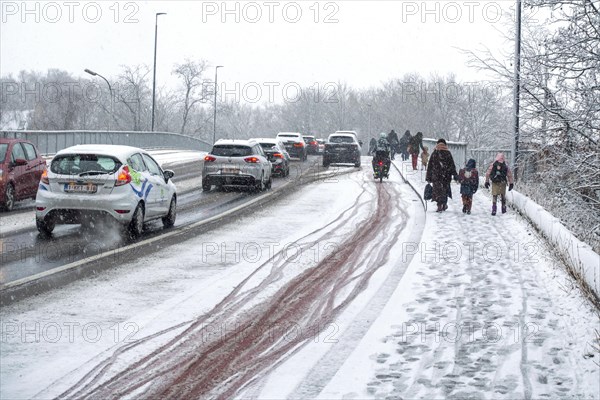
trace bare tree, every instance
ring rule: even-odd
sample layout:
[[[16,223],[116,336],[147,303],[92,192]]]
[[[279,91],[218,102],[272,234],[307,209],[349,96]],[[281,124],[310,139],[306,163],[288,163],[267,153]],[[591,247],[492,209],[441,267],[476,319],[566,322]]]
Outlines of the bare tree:
[[[202,96],[202,76],[206,70],[207,66],[206,60],[194,61],[186,59],[184,63],[175,65],[173,72],[182,82],[182,87],[180,90],[183,98],[178,100],[181,104],[181,108],[182,118],[181,127],[179,131],[183,134],[186,130],[190,113],[195,105],[205,100]]]

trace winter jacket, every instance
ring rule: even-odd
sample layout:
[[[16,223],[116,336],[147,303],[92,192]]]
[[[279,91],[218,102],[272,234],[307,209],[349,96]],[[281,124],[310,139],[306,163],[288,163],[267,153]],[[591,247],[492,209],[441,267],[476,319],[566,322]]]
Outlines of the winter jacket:
[[[423,151],[421,154],[421,160],[423,165],[427,166],[429,159],[429,154],[424,148]]]
[[[371,138],[370,142],[369,143],[369,149],[368,154],[373,155],[375,151],[377,143],[377,141],[375,138]]]
[[[421,132],[418,132],[416,135],[411,137],[409,141],[409,145],[408,146],[410,147],[409,152],[411,154],[419,154],[419,149],[424,150],[423,145],[423,136]]]
[[[398,138],[397,134],[393,129],[388,135],[387,140],[388,138],[388,142],[392,145],[396,145],[398,142]]]
[[[411,135],[410,136],[410,131],[406,131],[406,133],[400,138],[398,146],[398,150],[399,152],[408,154],[408,153],[407,149],[410,143]]]
[[[460,193],[463,195],[471,196],[475,194],[479,186],[479,177],[477,169],[475,167],[475,159],[470,159],[466,167],[461,169],[459,172],[458,181],[461,185]]]
[[[451,153],[446,145],[442,143],[438,143],[436,146],[429,159],[426,176],[426,181],[432,183],[433,189],[433,196],[432,200],[434,201],[443,203],[447,201],[447,197],[451,197],[450,184],[452,177],[457,175],[455,164]]]
[[[379,138],[377,142],[376,143],[375,150],[378,152],[382,151],[384,152],[388,152],[389,154],[390,148],[390,144],[387,139],[383,138]]]
[[[514,184],[514,181],[512,171],[508,165],[505,160],[505,157],[503,153],[498,153],[495,159],[495,161],[491,163],[487,170],[486,175],[486,182],[490,182],[490,176],[492,172],[495,162],[503,163],[506,165],[507,169],[507,180],[508,184]]]

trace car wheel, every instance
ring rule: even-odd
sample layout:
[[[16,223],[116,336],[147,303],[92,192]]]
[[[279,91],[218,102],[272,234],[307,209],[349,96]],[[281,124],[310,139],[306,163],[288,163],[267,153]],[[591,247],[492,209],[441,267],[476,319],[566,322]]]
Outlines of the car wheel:
[[[176,218],[176,199],[174,195],[171,200],[169,210],[166,216],[162,218],[163,226],[166,228],[172,227],[174,225]]]
[[[329,168],[330,164],[329,162],[324,160],[323,163],[323,167],[325,168]]]
[[[212,185],[204,181],[202,183],[202,190],[205,192],[207,192],[211,190]]]
[[[255,183],[255,191],[260,192],[264,191],[265,190],[264,173],[259,180]]]
[[[143,231],[144,217],[144,208],[140,202],[136,208],[133,215],[132,219],[128,226],[127,230],[130,238],[137,238],[141,235]]]
[[[15,192],[14,187],[12,184],[8,184],[6,188],[5,196],[3,200],[2,207],[3,209],[7,211],[11,211],[13,209],[15,201]]]
[[[272,187],[272,177],[270,176],[265,186],[267,190],[270,190]]]
[[[361,162],[359,161],[354,164],[354,165],[356,168],[360,168],[361,166]]]
[[[36,218],[36,226],[39,232],[44,236],[50,236],[53,231],[55,227],[55,223],[53,219],[49,217],[47,217],[42,220]]]

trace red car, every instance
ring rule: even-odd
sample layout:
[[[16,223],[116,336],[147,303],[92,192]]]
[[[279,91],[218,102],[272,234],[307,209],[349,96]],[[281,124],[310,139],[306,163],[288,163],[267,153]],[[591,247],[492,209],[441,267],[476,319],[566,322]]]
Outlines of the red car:
[[[43,159],[33,143],[20,139],[14,139],[0,138],[0,207],[4,210],[11,211],[16,201],[31,198],[35,198],[41,176],[46,166],[45,160]]]
[[[313,155],[318,154],[319,144],[316,139],[315,136],[311,136],[307,135],[302,137],[307,147],[307,153]]]

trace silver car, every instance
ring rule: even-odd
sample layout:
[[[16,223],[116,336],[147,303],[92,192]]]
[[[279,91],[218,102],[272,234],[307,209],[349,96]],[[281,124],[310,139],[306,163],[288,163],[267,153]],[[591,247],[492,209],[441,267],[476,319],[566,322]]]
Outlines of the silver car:
[[[177,195],[175,186],[171,179],[175,174],[170,170],[163,171],[157,162],[145,151],[136,147],[109,145],[78,145],[59,151],[52,160],[49,168],[43,172],[36,198],[36,225],[41,234],[49,235],[57,224],[73,224],[93,222],[97,218],[108,218],[117,221],[126,227],[126,231],[132,238],[141,235],[144,223],[150,220],[161,218],[165,228],[175,224]]]
[[[271,187],[272,179],[271,164],[262,148],[258,142],[254,140],[219,140],[214,145],[210,153],[205,156],[202,178],[202,187],[203,191],[210,191],[214,184],[219,188],[225,186],[242,186],[251,187],[258,191],[262,191]]]

